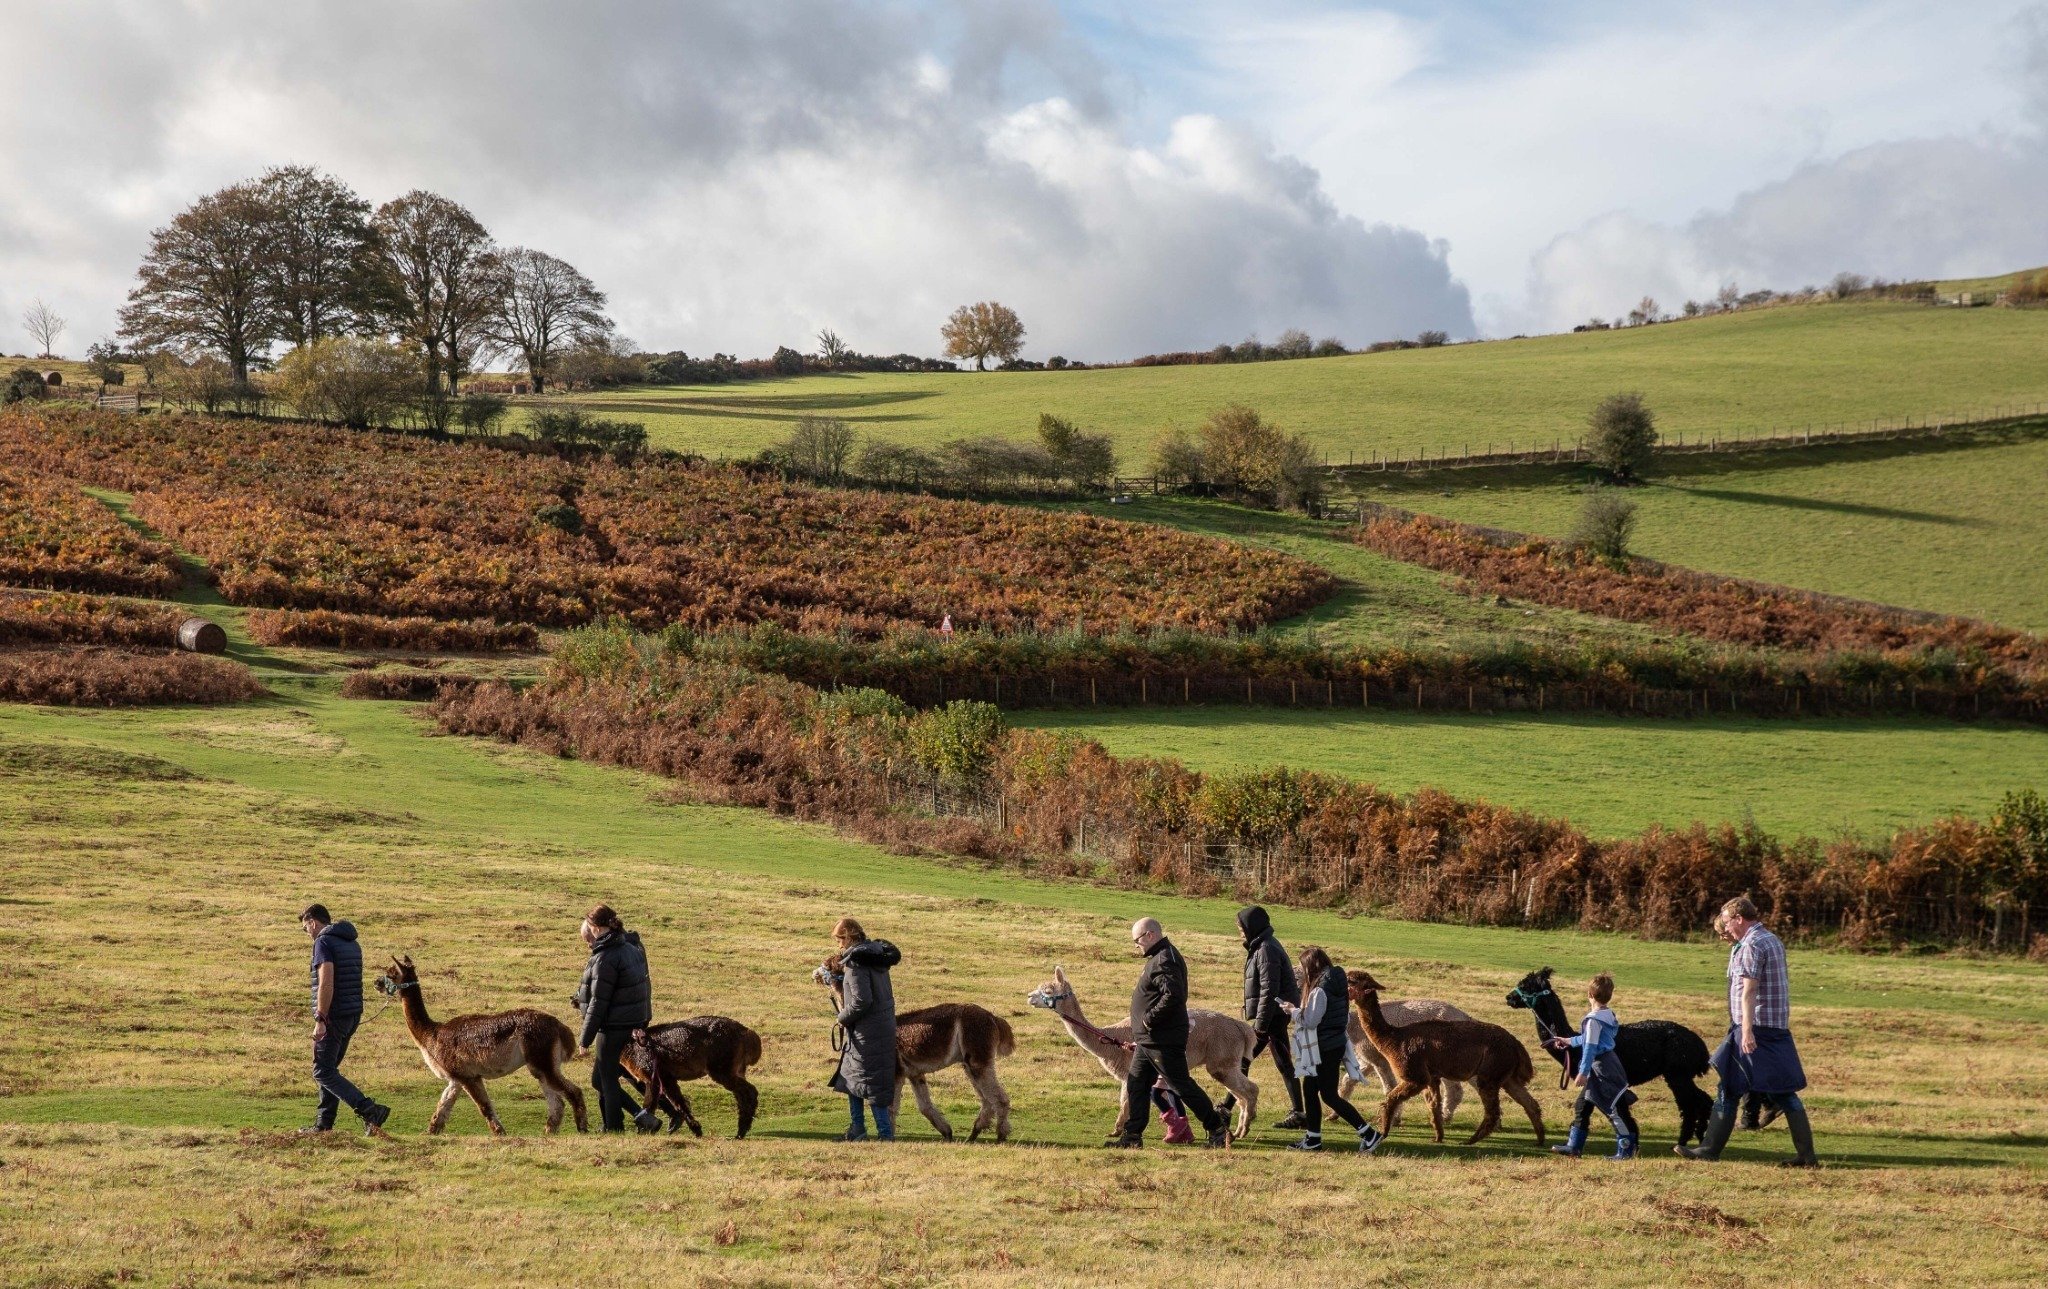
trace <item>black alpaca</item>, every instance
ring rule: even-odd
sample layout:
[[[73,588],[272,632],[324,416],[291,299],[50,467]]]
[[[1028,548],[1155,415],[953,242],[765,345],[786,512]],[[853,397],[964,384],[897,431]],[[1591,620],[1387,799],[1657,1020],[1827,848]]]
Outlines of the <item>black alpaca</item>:
[[[1646,1020],[1623,1024],[1617,1032],[1615,1050],[1632,1087],[1661,1078],[1670,1089],[1681,1115],[1679,1145],[1699,1139],[1712,1112],[1712,1098],[1693,1081],[1709,1072],[1709,1052],[1703,1039],[1687,1026],[1667,1020]],[[1553,1037],[1569,1037],[1579,1032],[1551,985],[1553,969],[1548,966],[1526,975],[1506,999],[1508,1007],[1530,1009],[1536,1020],[1540,1044]],[[1560,1087],[1567,1080],[1575,1054],[1546,1048],[1562,1067]]]

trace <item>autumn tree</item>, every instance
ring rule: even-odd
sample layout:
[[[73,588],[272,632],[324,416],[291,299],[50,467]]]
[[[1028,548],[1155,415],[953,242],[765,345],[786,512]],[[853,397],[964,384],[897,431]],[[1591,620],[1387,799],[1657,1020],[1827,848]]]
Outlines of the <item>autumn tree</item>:
[[[850,346],[831,329],[827,328],[818,332],[819,356],[825,367],[836,370],[851,353]]]
[[[1014,359],[1021,350],[1026,330],[1015,312],[1006,306],[992,301],[958,307],[941,329],[948,357],[973,358],[978,372],[986,369],[986,361],[992,357],[1002,361]]]
[[[488,342],[504,293],[504,266],[489,233],[464,206],[433,192],[414,190],[379,207],[371,223],[378,239],[380,277],[387,297],[394,331],[421,355],[427,390],[437,396],[445,386],[452,390],[467,365]]]
[[[39,297],[33,300],[23,315],[22,322],[27,333],[36,340],[42,351],[40,356],[44,358],[54,358],[53,349],[56,339],[67,327],[67,322]]]
[[[370,205],[342,181],[308,166],[289,166],[270,169],[254,185],[265,216],[259,273],[274,314],[278,336],[295,347],[330,337],[366,329],[376,318],[374,238],[369,223]]]
[[[1640,392],[1611,394],[1597,403],[1589,417],[1585,444],[1590,462],[1617,483],[1633,482],[1647,467],[1658,439],[1654,417]]]
[[[608,298],[586,276],[565,261],[540,251],[519,247],[502,253],[502,288],[489,336],[504,348],[520,355],[526,366],[534,393],[542,393],[558,354],[565,347],[589,345],[608,335],[614,326],[603,311]]]
[[[281,321],[270,290],[265,260],[271,209],[255,185],[244,182],[203,197],[153,234],[138,273],[138,280],[120,314],[120,331],[136,351],[160,347],[220,354],[235,385],[246,383],[250,366],[281,333]]]

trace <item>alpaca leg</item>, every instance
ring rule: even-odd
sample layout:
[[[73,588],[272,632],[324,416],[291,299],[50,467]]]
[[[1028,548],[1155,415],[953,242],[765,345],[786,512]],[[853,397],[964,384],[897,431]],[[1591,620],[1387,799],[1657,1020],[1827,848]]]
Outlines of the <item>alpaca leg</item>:
[[[1127,1134],[1131,1109],[1129,1104],[1125,1085],[1119,1081],[1119,1108],[1117,1117],[1111,1134],[1111,1138],[1120,1138]]]
[[[505,1131],[494,1110],[483,1078],[471,1078],[460,1081],[462,1088],[466,1091],[481,1113],[495,1136],[505,1136]]]
[[[1445,1124],[1449,1123],[1462,1099],[1464,1092],[1464,1084],[1454,1081],[1446,1081],[1442,1086],[1442,1117]]]
[[[1505,1090],[1524,1110],[1531,1122],[1535,1134],[1537,1147],[1546,1145],[1546,1135],[1540,1103],[1529,1093],[1525,1084],[1517,1082],[1507,1084]]]
[[[558,1133],[566,1102],[552,1085],[542,1079],[541,1086],[546,1107],[545,1131],[551,1135]]]
[[[1361,1054],[1378,1079],[1384,1097],[1390,1096],[1399,1082],[1386,1059],[1375,1050]],[[1400,1118],[1400,1111],[1397,1105],[1393,1123],[1398,1125]]]
[[[949,1142],[954,1140],[954,1131],[949,1121],[932,1100],[926,1078],[921,1075],[908,1076],[920,1113],[928,1120],[943,1139]],[[900,1105],[901,1084],[899,1080],[897,1100]]]
[[[1464,1144],[1468,1146],[1475,1144],[1487,1137],[1498,1127],[1501,1117],[1499,1087],[1482,1081],[1474,1086],[1484,1105],[1484,1116],[1472,1135]]]
[[[454,1102],[461,1092],[461,1085],[452,1078],[445,1087],[429,1120],[428,1131],[430,1135],[442,1132],[451,1113]]]
[[[1404,1079],[1395,1084],[1389,1091],[1381,1107],[1379,1130],[1383,1136],[1389,1134],[1397,1119],[1400,1108],[1407,1101],[1425,1090],[1425,1084]]]
[[[1682,1146],[1701,1137],[1712,1112],[1712,1099],[1689,1078],[1674,1071],[1666,1071],[1664,1078],[1681,1116],[1678,1144]]]
[[[1241,1140],[1247,1136],[1255,1115],[1259,1094],[1259,1087],[1240,1066],[1219,1063],[1208,1068],[1212,1077],[1229,1089],[1237,1103],[1231,1135],[1234,1140]]]
[[[737,1116],[736,1139],[744,1139],[750,1130],[758,1108],[759,1094],[754,1085],[739,1074],[711,1074],[712,1080],[732,1094],[736,1102]]]
[[[703,1137],[703,1127],[694,1115],[692,1105],[688,1096],[681,1091],[680,1086],[672,1089],[671,1096],[675,1109],[681,1120],[691,1131],[694,1137]]]
[[[981,1108],[969,1137],[970,1142],[976,1141],[984,1130],[994,1126],[999,1142],[1008,1139],[1008,1123],[1009,1099],[991,1064],[967,1068],[970,1082],[976,1093]]]
[[[1443,1144],[1445,1120],[1443,1084],[1441,1080],[1432,1079],[1427,1096],[1431,1117],[1434,1141],[1438,1144]]]

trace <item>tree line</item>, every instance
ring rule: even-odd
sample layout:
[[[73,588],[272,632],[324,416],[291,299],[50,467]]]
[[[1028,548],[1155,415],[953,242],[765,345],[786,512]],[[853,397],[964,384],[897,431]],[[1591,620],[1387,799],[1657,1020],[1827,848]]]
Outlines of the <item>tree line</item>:
[[[537,393],[570,350],[608,347],[616,339],[603,292],[570,263],[536,248],[500,245],[468,208],[440,194],[418,189],[374,207],[342,181],[311,166],[283,166],[201,197],[152,234],[120,319],[120,335],[139,362],[158,354],[217,355],[231,384],[242,387],[279,343],[301,352],[348,341],[351,360],[369,357],[365,346],[386,348],[412,365],[429,398],[449,394],[486,355],[505,353],[523,364]]]

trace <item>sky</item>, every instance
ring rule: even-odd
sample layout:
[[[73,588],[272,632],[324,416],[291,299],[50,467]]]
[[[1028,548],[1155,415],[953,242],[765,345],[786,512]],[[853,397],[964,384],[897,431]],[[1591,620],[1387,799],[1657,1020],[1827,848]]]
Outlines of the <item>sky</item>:
[[[646,349],[763,356],[782,343],[809,350],[828,326],[862,352],[939,352],[938,325],[957,304],[995,298],[1023,316],[1027,357],[1107,361],[1300,329],[1355,345],[1439,328],[1459,338],[1554,331],[1655,298],[1668,310],[1724,286],[1794,288],[1849,271],[1892,278],[1971,276],[2048,263],[2048,6],[2004,0],[1939,3],[1749,0],[1647,5],[1591,0],[1340,3],[1335,0],[884,0],[0,0],[12,55],[0,84],[0,351],[28,352],[19,316],[38,297],[69,320],[60,353],[109,337],[150,233],[199,195],[283,163],[321,166],[376,203],[422,187],[463,202],[506,245],[531,245],[574,262],[608,291],[619,328]]]

